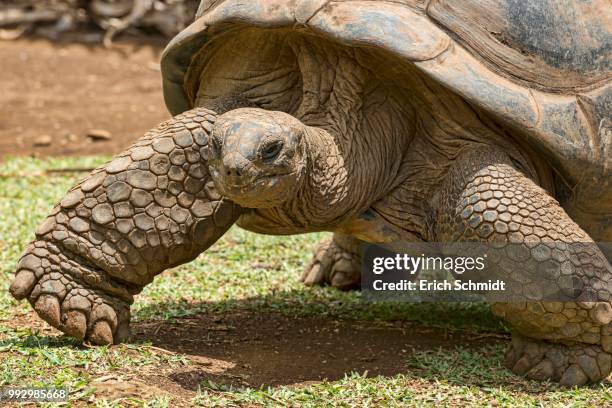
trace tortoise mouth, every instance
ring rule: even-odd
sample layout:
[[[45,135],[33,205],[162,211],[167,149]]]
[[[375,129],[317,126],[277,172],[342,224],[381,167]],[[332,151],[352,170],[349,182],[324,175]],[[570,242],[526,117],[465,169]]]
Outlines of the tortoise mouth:
[[[284,177],[290,176],[295,174],[295,171],[290,171],[290,172],[257,176],[249,180],[236,184],[231,183],[227,182],[224,183],[225,191],[238,194],[247,192],[254,189],[267,185],[271,182],[275,182]]]
[[[233,184],[227,183],[223,180],[213,178],[215,185],[222,195],[245,208],[269,208],[277,206],[293,198],[299,184],[299,176],[298,171],[285,172],[287,173],[261,175],[239,184]]]

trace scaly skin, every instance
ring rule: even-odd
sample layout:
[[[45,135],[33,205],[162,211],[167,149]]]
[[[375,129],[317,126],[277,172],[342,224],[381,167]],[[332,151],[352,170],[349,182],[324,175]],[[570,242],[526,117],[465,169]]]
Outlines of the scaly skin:
[[[503,152],[492,148],[476,148],[461,155],[451,167],[448,178],[433,199],[435,239],[440,242],[467,242],[471,241],[496,243],[498,249],[509,243],[514,254],[521,250],[537,268],[541,286],[556,288],[581,302],[525,302],[525,296],[522,301],[507,303],[493,303],[492,310],[510,322],[515,331],[513,345],[507,354],[506,365],[516,373],[540,380],[552,379],[568,386],[579,385],[604,379],[611,371],[612,335],[612,308],[609,302],[612,273],[612,267],[589,236],[571,219],[554,199],[521,172]],[[521,273],[526,263],[508,253],[506,270],[510,281]],[[517,286],[518,290],[525,290],[525,283]]]
[[[16,275],[9,291],[18,299],[27,298],[41,318],[69,335],[98,344],[124,341],[129,334],[130,305],[135,295],[158,274],[167,268],[190,261],[216,241],[236,220],[240,210],[236,205],[221,198],[214,188],[207,170],[208,136],[216,116],[214,112],[202,108],[189,111],[161,124],[109,163],[93,172],[66,195],[36,232],[36,239],[26,250],[18,265]]]
[[[362,245],[364,242],[353,237],[337,233],[331,238],[327,238],[321,241],[317,247],[313,258],[305,268],[301,279],[307,286],[328,284],[342,290],[358,289],[361,285],[361,281]]]

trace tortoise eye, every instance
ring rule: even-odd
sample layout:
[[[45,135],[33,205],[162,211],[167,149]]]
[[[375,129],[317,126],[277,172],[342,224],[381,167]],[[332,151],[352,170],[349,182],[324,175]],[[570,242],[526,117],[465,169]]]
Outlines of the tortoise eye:
[[[281,151],[283,147],[283,142],[281,141],[276,141],[267,145],[263,150],[261,154],[261,157],[265,160],[270,160],[274,159],[278,156]]]

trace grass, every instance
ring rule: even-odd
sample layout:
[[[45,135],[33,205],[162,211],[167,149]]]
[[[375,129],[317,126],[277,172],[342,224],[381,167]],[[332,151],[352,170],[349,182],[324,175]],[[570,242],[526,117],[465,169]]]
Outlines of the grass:
[[[104,347],[82,346],[65,337],[11,323],[17,317],[28,316],[30,309],[26,302],[16,303],[6,291],[21,250],[32,237],[32,233],[51,207],[83,173],[49,172],[53,169],[93,167],[104,162],[104,157],[89,158],[47,159],[11,158],[0,164],[0,386],[61,386],[71,388],[70,401],[63,405],[108,407],[125,406],[159,407],[170,406],[293,406],[308,407],[331,406],[343,407],[356,406],[548,406],[571,407],[612,405],[610,382],[576,389],[564,389],[552,384],[532,382],[516,377],[502,366],[504,345],[458,345],[449,349],[415,352],[405,363],[405,372],[391,376],[367,376],[362,373],[347,373],[344,379],[300,386],[282,386],[267,388],[234,388],[208,381],[201,383],[198,392],[188,398],[167,392],[138,393],[112,400],[95,394],[93,383],[110,375],[131,382],[143,372],[167,372],[193,364],[189,357],[178,353],[165,353],[146,343]],[[315,246],[324,234],[284,237],[256,235],[234,228],[218,243],[192,263],[165,272],[146,288],[133,307],[134,322],[178,319],[205,313],[223,314],[238,310],[249,310],[264,313],[276,312],[296,316],[315,316],[332,319],[370,321],[373,325],[396,320],[410,320],[423,325],[476,333],[506,333],[506,327],[481,304],[363,304],[356,292],[344,293],[328,288],[305,288],[296,279]]]

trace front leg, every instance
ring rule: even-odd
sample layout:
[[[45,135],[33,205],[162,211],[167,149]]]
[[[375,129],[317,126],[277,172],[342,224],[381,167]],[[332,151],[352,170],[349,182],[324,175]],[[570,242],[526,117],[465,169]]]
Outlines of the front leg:
[[[9,290],[16,299],[27,298],[41,318],[71,336],[98,344],[106,344],[125,340],[129,333],[130,307],[134,296],[159,273],[168,268],[190,261],[216,241],[237,219],[241,208],[218,196],[207,170],[208,148],[208,135],[216,116],[214,112],[199,107],[168,120],[149,132],[125,152],[117,156],[109,163],[95,170],[68,193],[36,231],[36,240],[28,246],[17,267],[16,276]]]
[[[445,182],[432,201],[434,233],[434,239],[439,242],[473,242],[510,243],[512,248],[527,256],[537,275],[547,288],[571,289],[569,298],[587,301],[563,302],[542,301],[505,303],[493,303],[492,311],[508,320],[515,332],[513,344],[506,356],[506,365],[516,373],[540,380],[550,379],[571,386],[601,380],[610,373],[612,365],[612,308],[609,302],[612,279],[612,267],[593,241],[566,213],[554,199],[516,167],[506,154],[493,148],[478,148],[460,155],[452,166]],[[507,257],[509,278],[521,272],[526,263]]]

